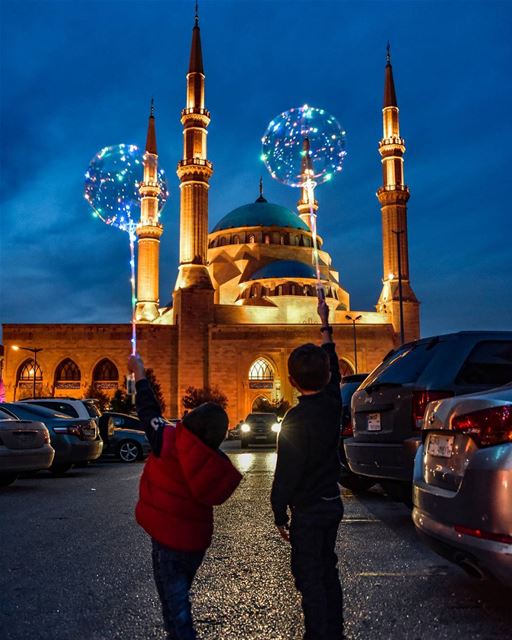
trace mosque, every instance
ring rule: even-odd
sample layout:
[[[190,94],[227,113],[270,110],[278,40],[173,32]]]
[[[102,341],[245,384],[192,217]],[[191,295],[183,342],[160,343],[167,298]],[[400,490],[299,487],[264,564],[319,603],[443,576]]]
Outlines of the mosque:
[[[320,340],[315,269],[312,264],[313,250],[310,203],[303,192],[295,212],[265,199],[261,185],[257,199],[228,213],[209,230],[208,192],[213,166],[207,156],[207,131],[211,116],[205,105],[205,79],[198,16],[193,27],[189,67],[186,79],[186,105],[181,114],[185,150],[176,170],[180,181],[180,231],[179,264],[171,304],[162,308],[159,302],[159,246],[164,229],[158,215],[158,156],[154,112],[149,116],[143,182],[140,186],[141,212],[137,230],[137,346],[147,366],[153,368],[166,402],[166,416],[182,415],[182,399],[188,387],[216,387],[227,396],[230,420],[233,425],[249,413],[257,397],[294,402],[294,391],[287,378],[287,357],[297,345]],[[399,115],[389,51],[384,73],[383,136],[379,145],[384,181],[376,194],[381,206],[383,267],[381,294],[373,311],[352,310],[348,293],[320,236],[318,242],[321,279],[328,305],[343,374],[371,371],[389,350],[406,341],[419,337],[419,303],[410,285],[407,226],[409,190],[404,181],[404,139],[400,136]],[[4,324],[3,331],[5,353],[3,374],[7,401],[31,395],[35,386],[38,395],[83,397],[91,385],[110,394],[125,383],[126,362],[130,349],[131,328],[125,324]],[[314,201],[314,216],[319,205]]]

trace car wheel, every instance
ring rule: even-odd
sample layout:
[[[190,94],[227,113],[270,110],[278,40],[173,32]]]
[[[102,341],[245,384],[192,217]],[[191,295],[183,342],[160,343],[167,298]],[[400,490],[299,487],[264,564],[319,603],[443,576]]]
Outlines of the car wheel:
[[[7,486],[11,484],[17,479],[18,475],[16,474],[0,474],[0,486]]]
[[[241,448],[243,449],[247,449],[249,446],[249,441],[245,440],[241,440]]]
[[[117,451],[117,455],[120,460],[125,463],[132,463],[139,459],[141,459],[143,454],[142,449],[139,444],[132,440],[126,440],[120,444]]]
[[[72,466],[72,464],[70,463],[62,463],[60,464],[52,464],[52,465],[49,469],[50,473],[55,476],[61,476],[65,474]]]

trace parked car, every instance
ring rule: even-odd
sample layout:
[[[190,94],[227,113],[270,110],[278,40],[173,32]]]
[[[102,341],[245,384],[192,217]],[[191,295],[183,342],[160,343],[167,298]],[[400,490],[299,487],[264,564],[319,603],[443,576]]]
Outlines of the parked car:
[[[113,424],[114,428],[121,428],[132,429],[144,432],[144,428],[138,416],[115,412],[107,411],[102,413],[100,420],[103,419],[111,419]]]
[[[366,476],[361,476],[352,472],[348,464],[344,447],[344,442],[346,438],[352,437],[353,434],[351,412],[351,397],[368,375],[367,373],[348,375],[343,377],[340,387],[340,391],[342,400],[342,407],[341,430],[339,452],[340,465],[341,467],[339,481],[341,485],[353,491],[363,491],[368,489],[375,484],[375,480]]]
[[[13,417],[24,420],[34,420],[42,422],[49,431],[51,444],[56,453],[50,471],[56,475],[65,473],[73,464],[87,462],[97,459],[101,455],[103,444],[94,418],[82,419],[76,419],[44,407],[20,402],[18,403],[0,403],[0,408]]]
[[[114,454],[121,462],[130,463],[144,459],[151,451],[150,444],[144,432],[132,429],[114,427],[111,435],[105,443],[104,450],[104,454]]]
[[[93,399],[78,399],[69,397],[58,398],[50,397],[36,398],[24,398],[18,402],[21,402],[44,407],[71,417],[86,419],[93,418],[98,419],[101,413],[97,401]]]
[[[235,440],[240,439],[240,431],[243,421],[241,421],[232,428],[228,430],[227,437],[228,440]]]
[[[247,416],[246,420],[240,425],[241,441],[241,448],[246,448],[251,444],[275,444],[281,426],[275,413],[254,412]]]
[[[423,428],[423,444],[419,447],[414,467],[414,503],[413,518],[416,528],[422,539],[441,555],[458,564],[473,576],[490,575],[512,588],[512,383],[498,389],[430,403],[427,408]]]
[[[50,444],[50,438],[48,430],[42,422],[30,420],[20,420],[15,418],[7,412],[0,409],[0,486],[6,486],[14,482],[20,473],[48,469],[52,463],[55,453]]]
[[[345,449],[350,469],[355,473],[373,478],[381,483],[391,496],[412,505],[412,483],[414,458],[421,441],[421,431],[425,409],[429,401],[490,389],[512,380],[512,332],[489,332],[475,331],[444,335],[418,340],[404,345],[390,353],[362,384],[352,397],[353,438],[345,439]]]

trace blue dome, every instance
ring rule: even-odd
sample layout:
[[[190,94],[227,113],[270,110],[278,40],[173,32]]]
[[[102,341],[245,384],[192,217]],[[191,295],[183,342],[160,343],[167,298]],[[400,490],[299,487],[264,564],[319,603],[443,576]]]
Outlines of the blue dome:
[[[316,274],[313,266],[294,260],[277,260],[266,265],[258,270],[250,276],[248,280],[256,280],[272,278],[287,278],[292,279],[297,278],[316,279]]]
[[[256,202],[239,207],[235,209],[222,218],[213,228],[212,233],[222,230],[245,227],[255,227],[262,226],[266,227],[275,226],[299,229],[309,231],[308,227],[299,217],[299,216],[288,209],[280,205],[269,203],[262,198]]]

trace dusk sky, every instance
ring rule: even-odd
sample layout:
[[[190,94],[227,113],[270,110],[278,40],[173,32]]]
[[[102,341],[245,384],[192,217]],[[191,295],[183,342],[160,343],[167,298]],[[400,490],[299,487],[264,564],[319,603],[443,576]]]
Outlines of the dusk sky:
[[[263,174],[266,199],[294,209],[299,191],[274,182],[260,160],[261,138],[269,121],[282,111],[305,103],[331,111],[347,131],[347,156],[342,174],[317,189],[319,231],[355,310],[373,310],[382,286],[381,215],[375,192],[382,180],[378,142],[383,133],[381,119],[386,43],[389,39],[403,135],[406,141],[405,178],[411,192],[408,211],[411,283],[421,303],[421,331],[423,335],[468,329],[512,329],[512,222],[510,157],[512,145],[512,2],[347,1],[201,0],[199,10],[206,79],[206,107],[211,111],[208,156],[215,166],[210,191],[209,228],[232,209],[257,199],[259,175]],[[178,271],[179,190],[175,167],[182,154],[180,111],[185,105],[185,83],[194,13],[194,0],[95,1],[71,0],[35,2],[1,0],[1,150],[0,321],[13,323],[52,322],[130,322],[128,235],[93,218],[83,195],[84,174],[93,155],[105,146],[121,143],[144,144],[151,95],[155,98],[159,162],[167,174],[170,197],[162,215],[160,299],[162,304],[169,302]]]

